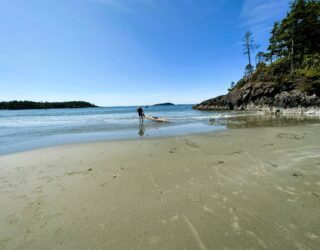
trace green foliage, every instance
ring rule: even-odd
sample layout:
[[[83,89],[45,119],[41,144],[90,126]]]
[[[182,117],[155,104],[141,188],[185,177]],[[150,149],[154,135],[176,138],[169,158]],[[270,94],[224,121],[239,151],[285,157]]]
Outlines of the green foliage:
[[[276,22],[271,33],[270,44],[268,48],[269,52],[274,56],[278,57],[290,57],[291,61],[296,63],[294,66],[299,66],[303,61],[304,56],[307,55],[320,52],[320,11],[320,1],[314,0],[296,0],[291,2],[290,11],[284,19],[279,23]]]
[[[266,73],[267,66],[266,63],[262,62],[261,62],[257,64],[256,69],[254,73],[251,78],[254,81],[264,81],[268,80]]]
[[[245,77],[249,77],[248,78],[251,76],[254,69],[252,65],[251,64],[247,64],[245,70]]]
[[[316,54],[309,55],[305,55],[304,58],[302,66],[302,68],[306,69],[310,69],[319,70],[320,72],[320,53],[314,53]]]
[[[246,74],[251,75],[252,75],[253,71],[253,67],[251,61],[251,53],[255,51],[259,46],[256,44],[255,44],[252,33],[249,31],[247,31],[244,36],[242,42],[243,40],[243,53],[248,56],[248,64],[246,67]]]
[[[286,58],[290,60],[291,74],[294,69],[299,68],[304,61],[305,56],[320,52],[320,0],[293,0],[290,5],[290,11],[284,19],[280,22],[275,22],[271,34],[269,41],[268,51],[265,55],[266,60],[272,63],[279,59]]]
[[[250,53],[254,47],[251,33],[247,31],[244,41],[245,54],[247,54],[249,59],[249,63],[246,67],[244,76],[233,89],[240,88],[248,83],[254,84],[257,82],[272,82],[280,88],[286,89],[286,86],[294,86],[299,87],[302,91],[320,96],[320,0],[294,0],[290,2],[290,11],[284,19],[274,24],[269,41],[268,51],[265,53],[261,51],[256,56],[256,68],[254,70],[250,61]]]
[[[92,107],[96,107],[96,106],[90,103],[81,101],[61,102],[50,102],[52,103],[46,102],[42,102],[22,101],[11,101],[7,102],[0,102],[0,109],[9,109],[13,110],[22,109],[42,109],[63,108],[81,108]]]
[[[229,93],[232,89],[233,91],[233,89],[236,85],[236,83],[232,81],[230,85],[230,88],[228,89]]]
[[[248,78],[246,77],[241,78],[239,81],[238,81],[236,85],[233,89],[241,88],[243,86],[248,83]]]
[[[306,77],[306,78],[315,80],[319,78],[320,78],[320,72],[319,70],[309,69],[301,69],[297,70],[297,72],[298,75]]]
[[[302,77],[305,79],[299,85],[300,90],[301,90],[310,94],[315,94],[320,97],[320,55],[318,52],[317,54],[311,55],[307,55],[305,56],[304,61],[301,67],[295,73],[296,77],[300,78]]]
[[[302,91],[312,95],[313,94],[314,94],[319,97],[320,97],[320,79],[314,80],[307,79],[307,80],[300,84],[299,85],[299,89]]]
[[[260,65],[258,64],[263,63],[266,61],[267,57],[267,55],[263,52],[261,51],[256,54],[256,59],[255,57],[256,61],[256,65]]]
[[[280,37],[280,27],[279,22],[275,22],[273,28],[271,32],[271,36],[269,40],[270,43],[268,48],[269,52],[270,53],[266,53],[267,60],[271,62],[272,63],[275,57],[279,57],[281,53],[282,45]]]
[[[276,61],[268,66],[266,69],[266,73],[270,78],[272,80],[279,76],[282,76],[289,73],[290,71],[290,60],[289,62],[288,58],[281,58]]]

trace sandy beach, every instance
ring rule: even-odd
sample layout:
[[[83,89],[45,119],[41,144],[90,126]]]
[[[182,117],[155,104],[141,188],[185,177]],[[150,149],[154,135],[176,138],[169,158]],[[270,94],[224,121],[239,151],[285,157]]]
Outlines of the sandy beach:
[[[270,249],[319,249],[320,243],[320,125],[304,125],[303,126],[235,129],[211,133],[167,138],[101,142],[60,146],[2,156],[0,158],[0,249]]]

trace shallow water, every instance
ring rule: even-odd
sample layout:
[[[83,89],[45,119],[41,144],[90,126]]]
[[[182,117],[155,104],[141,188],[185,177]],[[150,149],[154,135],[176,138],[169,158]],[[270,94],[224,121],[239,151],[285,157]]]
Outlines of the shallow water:
[[[245,128],[268,127],[285,127],[302,125],[307,124],[320,124],[320,116],[316,115],[282,115],[260,114],[255,115],[239,116],[233,116],[235,117],[217,119],[216,122],[212,122],[212,124],[217,125],[222,125],[227,126],[225,127],[229,129],[240,128]]]
[[[156,106],[144,107],[145,114],[161,117],[168,119],[170,123],[159,123],[146,120],[142,123],[139,122],[136,111],[137,107],[106,107],[79,109],[60,109],[38,110],[0,110],[0,155],[55,145],[104,140],[135,139],[133,138],[150,137],[173,136],[188,134],[208,132],[231,128],[269,126],[294,125],[313,122],[319,123],[318,117],[310,117],[304,116],[292,117],[280,116],[282,117],[261,115],[257,113],[237,112],[232,111],[226,112],[204,111],[193,110],[191,105],[177,105],[173,106]]]
[[[139,122],[136,111],[137,107],[106,107],[79,109],[59,109],[37,110],[0,110],[0,154],[3,154],[47,146],[69,143],[101,140],[114,139],[122,139],[144,137],[176,135],[211,131],[223,128],[223,126],[213,127],[208,124],[208,120],[213,117],[217,118],[236,115],[236,112],[206,112],[193,110],[191,105],[176,105],[174,106],[156,106],[144,107],[145,113],[149,115],[163,117],[169,120],[171,123],[159,123],[145,120],[142,126]]]

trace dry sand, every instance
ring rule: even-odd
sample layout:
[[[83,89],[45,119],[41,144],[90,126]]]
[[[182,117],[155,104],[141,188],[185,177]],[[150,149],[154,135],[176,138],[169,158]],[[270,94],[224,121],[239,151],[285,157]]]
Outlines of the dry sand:
[[[0,249],[320,249],[320,125],[306,125],[293,127],[238,129],[207,134],[168,138],[82,144],[62,146],[9,155],[0,157]]]

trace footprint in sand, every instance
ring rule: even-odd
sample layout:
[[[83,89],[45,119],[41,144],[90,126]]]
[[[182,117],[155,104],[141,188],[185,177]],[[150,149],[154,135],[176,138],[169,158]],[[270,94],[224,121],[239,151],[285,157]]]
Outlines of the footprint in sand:
[[[169,152],[170,153],[176,153],[176,152],[178,148],[176,147],[172,148],[171,148]]]
[[[153,235],[154,236],[149,237],[149,244],[152,245],[158,244],[161,240],[161,237]]]
[[[320,237],[315,234],[308,232],[304,234],[310,239],[315,240],[320,238]]]
[[[178,220],[179,219],[179,215],[177,214],[175,215],[170,218],[170,222],[173,222]]]
[[[319,198],[320,198],[320,195],[313,192],[311,194],[316,197]]]
[[[239,150],[239,151],[232,152],[230,153],[225,154],[227,155],[237,155],[243,153],[243,151]]]
[[[257,235],[250,231],[246,231],[247,234],[256,239],[262,248],[267,248],[267,244],[259,237]]]
[[[280,133],[276,135],[276,138],[280,138],[291,139],[299,140],[305,138],[304,136],[296,135],[298,134],[288,133]]]
[[[162,219],[159,219],[158,222],[162,224],[167,224],[167,221]]]
[[[16,218],[16,214],[10,214],[10,215],[6,217],[8,218],[4,220],[10,225],[14,225],[19,221],[17,217]]]
[[[190,147],[197,148],[197,149],[202,147],[200,147],[200,146],[193,142],[188,140],[185,140],[185,144]]]
[[[290,192],[290,189],[288,188],[286,189],[280,186],[275,186],[276,189],[282,192],[289,194],[293,196],[297,196],[298,194],[296,192],[292,192],[293,191],[292,188]]]
[[[211,214],[213,213],[213,210],[207,206],[205,205],[203,208],[204,211]]]
[[[237,216],[233,216],[233,218],[231,220],[231,226],[235,232],[240,233],[241,229],[239,224],[238,222],[239,220]]]
[[[294,171],[292,175],[292,176],[296,177],[300,177],[304,176],[303,172],[300,170],[296,170],[298,171]]]
[[[90,168],[86,170],[78,171],[66,172],[66,174],[70,176],[80,174],[86,175],[87,174],[93,170],[94,169]]]
[[[278,166],[277,164],[269,162],[267,162],[269,165],[275,168],[279,167]]]

